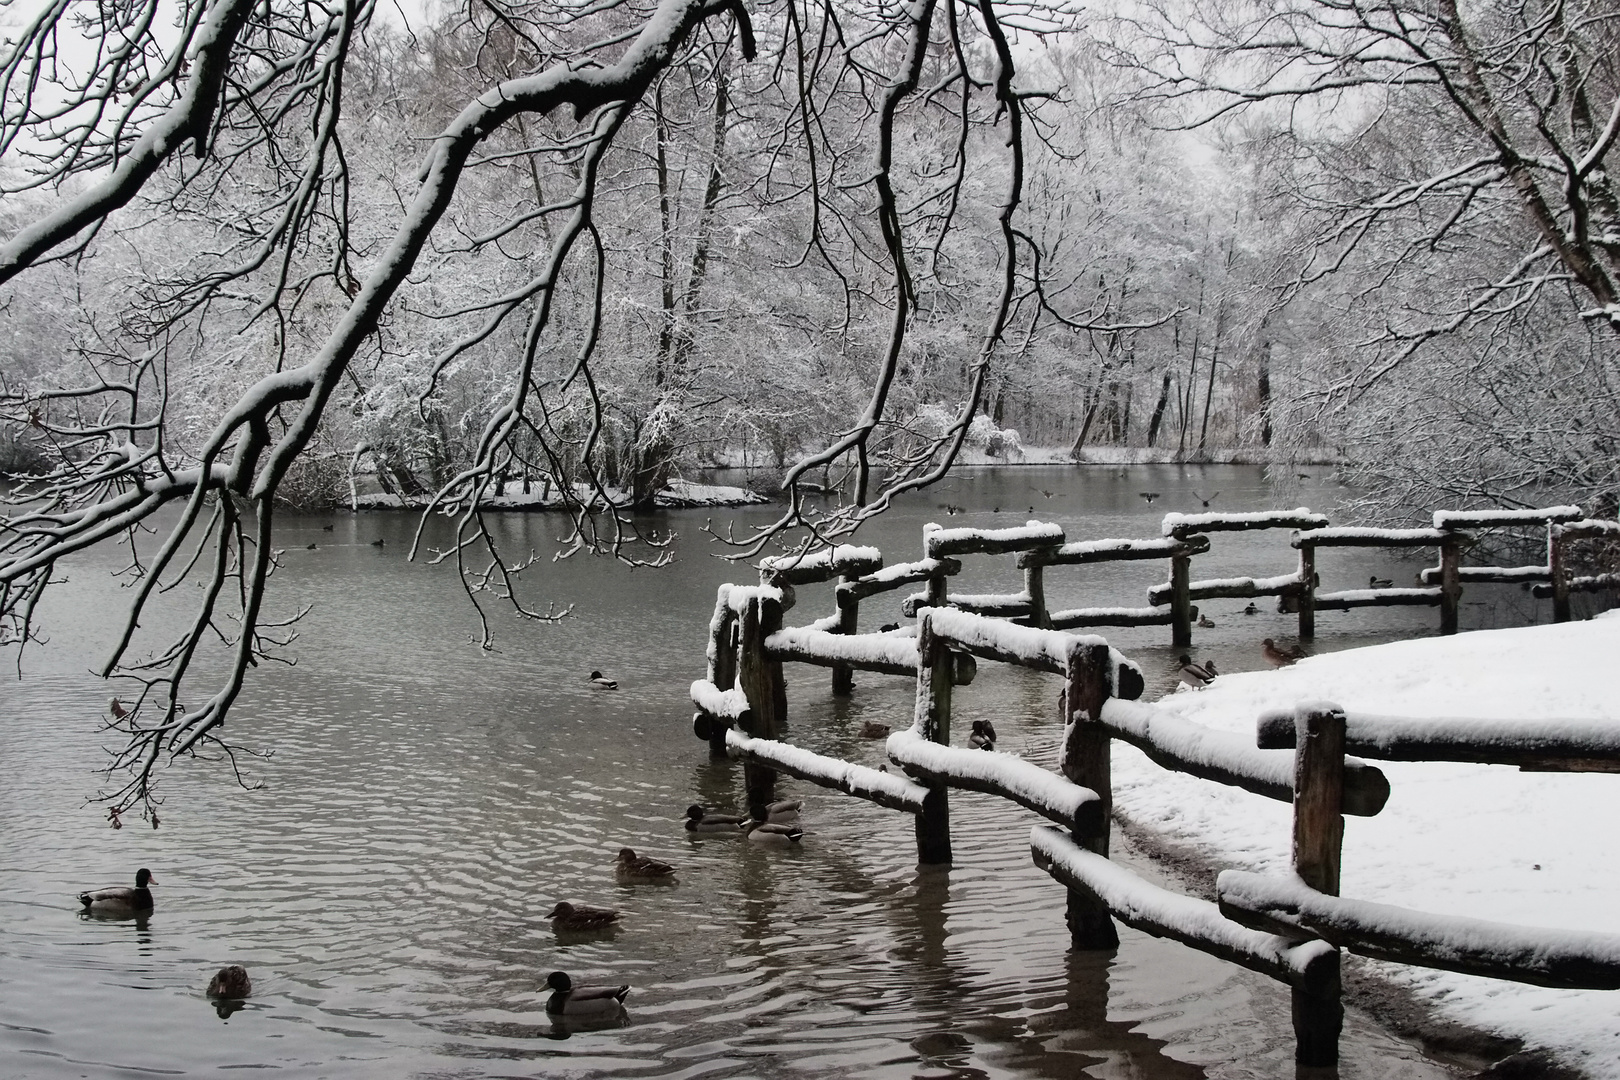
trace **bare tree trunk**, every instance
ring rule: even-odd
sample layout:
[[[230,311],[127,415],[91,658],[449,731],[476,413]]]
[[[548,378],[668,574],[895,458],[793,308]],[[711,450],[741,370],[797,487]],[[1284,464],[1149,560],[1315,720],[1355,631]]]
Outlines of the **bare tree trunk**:
[[[1167,370],[1163,373],[1161,391],[1151,417],[1147,436],[1146,445],[1150,448],[1155,446],[1163,417],[1169,399],[1172,379],[1171,373]]]

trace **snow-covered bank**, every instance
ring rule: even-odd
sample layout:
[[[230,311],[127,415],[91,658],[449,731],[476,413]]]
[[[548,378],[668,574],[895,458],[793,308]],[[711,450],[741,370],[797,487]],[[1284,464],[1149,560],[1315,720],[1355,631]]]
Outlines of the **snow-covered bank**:
[[[674,478],[654,498],[655,507],[671,509],[751,505],[769,502],[767,498],[745,488],[725,485],[710,485]],[[536,483],[524,494],[521,482],[507,482],[503,494],[485,497],[482,509],[494,511],[513,511],[559,509],[565,505],[556,487]],[[422,509],[429,500],[421,497],[405,497],[384,493],[358,495],[353,502],[354,509]],[[628,505],[630,493],[609,487],[606,493],[618,505]],[[595,493],[584,485],[576,485],[577,498],[589,502]]]
[[[1508,767],[1442,763],[1379,762],[1392,784],[1390,802],[1379,817],[1346,819],[1342,895],[1433,912],[1536,926],[1620,933],[1620,831],[1620,775],[1524,773]],[[1315,657],[1283,670],[1224,675],[1203,691],[1170,695],[1163,707],[1199,724],[1252,736],[1261,713],[1309,700],[1328,700],[1352,710],[1407,716],[1611,720],[1620,725],[1620,701],[1615,692],[1620,626],[1620,618],[1409,641]],[[1363,960],[1432,1004],[1442,1016],[1542,1046],[1594,1076],[1620,1077],[1620,993],[1556,990]],[[1208,853],[1213,864],[1285,873],[1289,866],[1290,807],[1159,768],[1134,749],[1115,741],[1115,806],[1134,821]]]

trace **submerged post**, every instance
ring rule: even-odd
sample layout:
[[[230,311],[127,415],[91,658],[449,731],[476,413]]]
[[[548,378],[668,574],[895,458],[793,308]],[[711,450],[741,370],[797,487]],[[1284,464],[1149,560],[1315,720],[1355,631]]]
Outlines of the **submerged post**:
[[[1315,596],[1316,573],[1315,568],[1315,545],[1307,541],[1302,541],[1299,548],[1299,575],[1300,581],[1298,599],[1298,637],[1302,639],[1310,639],[1314,637]]]
[[[736,684],[738,661],[738,620],[729,607],[721,614],[717,615],[711,643],[710,681],[721,691],[732,689]],[[708,738],[711,757],[721,758],[727,756],[726,735],[729,725],[714,717],[709,717]]]
[[[1296,716],[1296,753],[1294,783],[1294,822],[1292,856],[1295,872],[1305,884],[1323,894],[1338,896],[1340,889],[1340,866],[1343,832],[1343,797],[1345,722],[1344,712],[1320,705]],[[1338,1042],[1344,1020],[1336,953],[1334,967],[1328,978],[1310,987],[1297,984],[1292,987],[1292,1015],[1296,1038],[1296,1063],[1305,1066],[1332,1066],[1338,1062]]]
[[[916,700],[916,723],[925,737],[936,743],[948,744],[950,739],[951,688],[953,658],[944,641],[934,633],[930,610],[923,609],[918,618],[918,670]],[[950,864],[952,857],[947,789],[943,784],[931,784],[922,812],[915,815],[915,831],[919,864]]]
[[[1044,566],[1038,564],[1024,568],[1025,592],[1030,599],[1031,610],[1028,623],[1036,628],[1050,629],[1050,620],[1044,593]]]
[[[1460,566],[1463,547],[1467,538],[1458,534],[1450,534],[1440,543],[1441,635],[1452,635],[1458,633],[1458,620],[1461,592]]]
[[[1080,846],[1107,858],[1109,852],[1111,801],[1111,778],[1110,739],[1101,724],[1101,711],[1112,691],[1110,648],[1103,642],[1074,640],[1068,650],[1065,690],[1062,696],[1065,732],[1060,764],[1064,776],[1074,783],[1094,790],[1101,799],[1100,823],[1084,834],[1076,830],[1075,839]],[[1118,948],[1119,938],[1106,903],[1089,890],[1071,887],[1068,893],[1067,918],[1073,949],[1098,950]]]
[[[1176,554],[1171,557],[1171,605],[1173,646],[1189,646],[1192,641],[1192,609],[1190,597],[1190,555]]]
[[[835,632],[842,635],[853,635],[857,632],[859,597],[842,588],[835,587],[835,603],[838,615],[838,622]],[[835,664],[832,668],[832,693],[836,696],[849,696],[854,688],[853,669],[846,664]],[[860,574],[844,573],[839,578],[840,585],[855,581]]]
[[[749,734],[755,738],[776,739],[785,702],[785,693],[780,662],[768,659],[764,645],[765,637],[781,627],[781,603],[769,596],[757,595],[749,599],[738,621],[737,683],[747,697],[753,721]],[[750,763],[745,765],[744,772],[747,806],[766,804],[774,800],[776,770]]]

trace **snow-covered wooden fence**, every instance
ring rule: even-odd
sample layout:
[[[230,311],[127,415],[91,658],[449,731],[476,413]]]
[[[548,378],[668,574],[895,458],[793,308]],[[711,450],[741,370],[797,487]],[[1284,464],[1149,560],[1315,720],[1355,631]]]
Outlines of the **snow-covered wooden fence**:
[[[1567,542],[1620,536],[1620,525],[1552,510],[1437,516],[1433,530],[1334,529],[1306,509],[1254,514],[1168,515],[1162,539],[1067,542],[1061,528],[1045,523],[993,530],[928,528],[923,560],[884,568],[876,549],[847,547],[766,562],[758,586],[721,585],[710,630],[706,678],[693,682],[694,731],[717,752],[741,760],[749,806],[770,802],[780,772],[914,816],[918,861],[944,864],[952,859],[949,789],[996,794],[1055,823],[1031,831],[1031,858],[1067,888],[1067,918],[1074,947],[1100,950],[1118,945],[1114,919],[1269,975],[1290,985],[1298,1062],[1309,1065],[1334,1064],[1341,1025],[1340,950],[1419,965],[1555,986],[1620,989],[1620,939],[1606,935],[1550,932],[1432,915],[1337,897],[1344,817],[1377,815],[1391,794],[1385,774],[1358,758],[1494,762],[1534,769],[1620,772],[1620,736],[1602,725],[1571,721],[1539,724],[1351,715],[1322,704],[1260,718],[1257,741],[1203,727],[1137,700],[1144,686],[1140,670],[1099,637],[1068,633],[1073,626],[1116,616],[1135,625],[1167,622],[1190,635],[1194,598],[1275,595],[1299,601],[1303,633],[1315,609],[1427,601],[1466,580],[1536,580],[1547,586],[1559,618],[1568,618],[1567,591],[1588,586],[1560,572]],[[1233,870],[1220,875],[1217,904],[1164,889],[1109,860],[1111,739],[1129,742],[1161,766],[1293,804],[1293,875],[1280,879]],[[861,670],[915,679],[912,725],[888,737],[887,752],[896,772],[862,766],[783,743],[777,737],[786,706],[783,662],[830,666],[838,693],[851,690],[835,673]],[[973,682],[977,658],[1028,667],[1063,677],[1058,720],[1065,726],[1057,773],[1007,753],[951,745],[952,690]],[[1050,613],[1044,602],[1043,568],[1109,559],[1171,559],[1171,581],[1149,593],[1169,606],[1125,613],[1099,609]],[[1432,590],[1372,590],[1376,598],[1315,592],[1314,546],[1434,545],[1442,551],[1443,583]],[[1187,563],[1210,546],[1205,533],[1260,528],[1295,528],[1301,566],[1292,575],[1193,582]],[[1458,565],[1471,529],[1530,524],[1549,529],[1547,567],[1477,568]],[[1020,594],[949,594],[946,581],[962,570],[957,555],[1017,553],[1026,586]],[[856,627],[859,600],[915,584],[927,589],[904,603],[916,626],[862,635]],[[837,578],[835,613],[801,628],[781,625],[797,585]]]

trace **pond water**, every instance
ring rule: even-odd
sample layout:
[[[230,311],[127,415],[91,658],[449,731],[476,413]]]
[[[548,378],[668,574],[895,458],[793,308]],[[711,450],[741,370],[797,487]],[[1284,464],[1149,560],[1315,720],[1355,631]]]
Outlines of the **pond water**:
[[[687,685],[702,673],[705,631],[716,584],[754,575],[716,558],[702,525],[731,511],[662,514],[657,527],[679,532],[674,565],[651,572],[586,557],[536,567],[534,587],[575,613],[556,627],[496,616],[498,649],[479,651],[473,617],[450,571],[403,560],[414,517],[384,514],[285,518],[278,604],[314,603],[294,650],[299,664],[256,672],[229,725],[237,740],[274,753],[246,765],[263,789],[241,791],[223,766],[189,762],[167,771],[160,830],[137,819],[114,831],[93,802],[109,687],[85,673],[107,647],[125,593],[109,575],[123,553],[97,553],[70,567],[43,620],[51,640],[0,693],[0,871],[0,1075],[115,1078],[263,1067],[298,1076],[1272,1077],[1293,1072],[1286,990],[1178,945],[1126,931],[1117,954],[1069,954],[1060,887],[1029,863],[1027,813],[985,796],[952,795],[956,865],[919,871],[908,817],[787,779],[782,791],[806,800],[803,850],[770,851],[734,838],[690,838],[679,822],[689,802],[735,808],[741,772],[691,736]],[[922,523],[1017,524],[1032,515],[1065,524],[1070,538],[1157,535],[1159,517],[1218,489],[1218,509],[1267,509],[1277,500],[1256,467],[977,470],[903,503],[860,534],[895,563],[920,554]],[[875,765],[883,744],[857,738],[862,721],[907,722],[911,682],[864,675],[850,700],[833,699],[825,670],[790,670],[788,739]],[[1005,747],[1050,764],[1056,747],[1055,677],[983,663],[976,683],[957,695],[965,716],[994,715]],[[1291,638],[1292,618],[1217,600],[1193,651],[1231,671],[1260,666],[1259,637]],[[552,1023],[544,1013],[546,972],[633,985],[623,1026],[589,1032]],[[1051,606],[1134,603],[1164,571],[1160,562],[1049,571]],[[1449,1074],[1353,1015],[1342,1076],[1417,1077]],[[1194,563],[1194,577],[1284,573],[1294,560],[1282,533],[1224,537]],[[1318,650],[1431,631],[1434,610],[1320,615]],[[129,882],[141,865],[155,872],[156,914],[140,922],[81,919],[75,892]],[[1418,566],[1362,551],[1322,558],[1323,587],[1350,587],[1375,574],[1409,579]],[[621,908],[622,926],[609,934],[556,934],[542,917],[560,899]],[[1109,635],[1149,672],[1153,698],[1175,678],[1166,629]],[[256,992],[242,1010],[222,1019],[202,993],[210,974],[226,962],[248,966]],[[623,844],[678,865],[678,885],[619,885],[611,863]],[[514,550],[554,551],[558,520],[541,513],[495,519]],[[960,586],[974,592],[1018,587],[1011,558],[972,558]],[[1520,600],[1490,597],[1464,614],[1474,624],[1522,618]],[[804,588],[790,623],[831,611],[826,590]],[[865,606],[863,626],[898,618],[894,595]],[[1295,501],[1328,507],[1337,489],[1310,480]],[[596,690],[585,676],[597,667],[619,680],[618,691]],[[738,524],[767,520],[770,508],[749,508]]]

